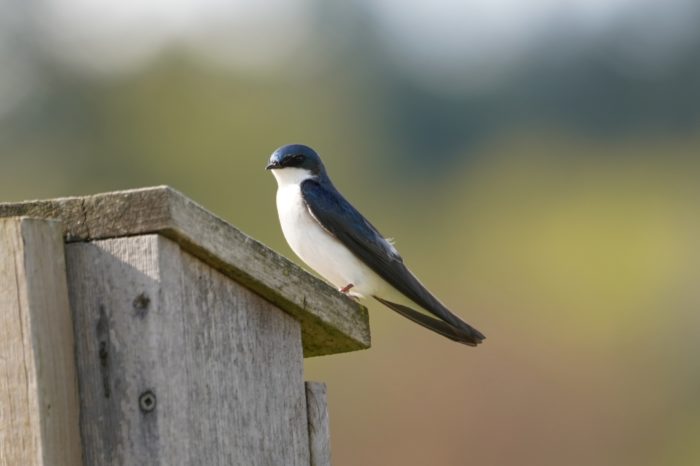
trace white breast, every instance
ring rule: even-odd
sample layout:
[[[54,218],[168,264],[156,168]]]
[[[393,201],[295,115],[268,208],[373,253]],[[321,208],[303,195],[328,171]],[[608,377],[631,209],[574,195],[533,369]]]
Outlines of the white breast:
[[[322,227],[310,213],[302,199],[300,183],[311,175],[304,170],[292,168],[272,171],[278,180],[278,187],[276,200],[279,217],[284,236],[292,249],[301,259],[336,287],[341,288],[351,283],[353,284],[350,294],[362,297],[371,296],[383,287],[383,281],[334,237]]]

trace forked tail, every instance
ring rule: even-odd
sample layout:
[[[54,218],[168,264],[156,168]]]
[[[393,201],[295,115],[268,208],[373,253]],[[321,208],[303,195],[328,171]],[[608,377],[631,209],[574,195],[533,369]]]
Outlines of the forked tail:
[[[459,327],[447,323],[439,319],[431,317],[406,306],[388,301],[377,296],[373,296],[376,300],[405,317],[422,326],[454,341],[465,344],[469,346],[475,346],[481,343],[485,338],[483,334],[463,321]]]

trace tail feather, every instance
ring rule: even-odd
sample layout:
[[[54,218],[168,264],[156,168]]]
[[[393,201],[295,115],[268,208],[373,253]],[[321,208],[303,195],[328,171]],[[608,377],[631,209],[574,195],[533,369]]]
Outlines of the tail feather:
[[[471,346],[475,346],[481,343],[485,338],[483,334],[469,325],[463,322],[459,328],[443,321],[429,316],[403,305],[388,301],[376,296],[372,296],[378,301],[396,312],[418,324],[452,340],[458,342]]]

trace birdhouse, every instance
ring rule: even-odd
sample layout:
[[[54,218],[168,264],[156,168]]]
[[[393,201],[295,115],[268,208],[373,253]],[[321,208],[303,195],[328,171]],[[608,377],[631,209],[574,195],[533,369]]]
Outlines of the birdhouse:
[[[330,465],[329,435],[325,385],[303,381],[303,358],[369,348],[370,336],[366,309],[169,187],[159,187],[87,196],[0,205],[0,465]]]

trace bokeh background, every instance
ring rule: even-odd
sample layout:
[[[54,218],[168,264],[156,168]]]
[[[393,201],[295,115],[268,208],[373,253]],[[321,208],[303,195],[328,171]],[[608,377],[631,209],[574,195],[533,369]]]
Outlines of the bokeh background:
[[[114,3],[85,0],[0,0],[0,200],[9,201],[88,193],[169,183],[254,237],[295,260],[278,227],[274,204],[275,182],[263,169],[269,154],[282,143],[303,142],[319,150],[339,189],[388,236],[394,237],[406,261],[436,294],[489,337],[477,350],[464,347],[429,333],[383,308],[371,304],[372,350],[306,361],[306,378],[328,381],[335,465],[700,465],[700,291],[700,4],[695,0],[558,0],[320,1],[122,0]]]

